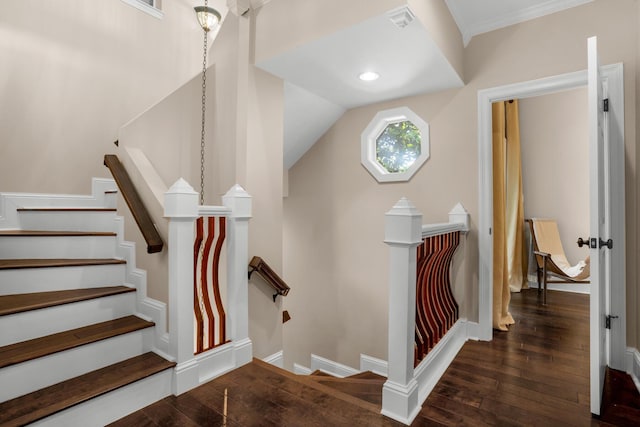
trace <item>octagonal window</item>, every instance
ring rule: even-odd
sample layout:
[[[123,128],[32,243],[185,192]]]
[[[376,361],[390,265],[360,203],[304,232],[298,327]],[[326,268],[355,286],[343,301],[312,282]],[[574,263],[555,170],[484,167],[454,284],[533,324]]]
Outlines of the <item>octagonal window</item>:
[[[421,137],[420,130],[410,121],[406,120],[399,122],[389,124],[376,140],[376,159],[379,164],[390,173],[404,172],[413,164],[419,156],[421,151]]]
[[[377,114],[362,134],[361,143],[361,161],[364,167],[380,182],[408,181],[429,157],[429,125],[406,106],[394,109],[382,111]]]

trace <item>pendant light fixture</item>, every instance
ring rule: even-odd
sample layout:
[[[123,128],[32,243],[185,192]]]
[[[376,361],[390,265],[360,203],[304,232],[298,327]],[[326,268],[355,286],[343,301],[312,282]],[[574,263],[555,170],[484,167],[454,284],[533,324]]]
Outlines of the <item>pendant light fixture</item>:
[[[201,109],[202,113],[201,122],[200,173],[200,205],[204,205],[204,194],[205,146],[205,130],[206,108],[206,80],[207,58],[207,52],[208,32],[215,28],[220,23],[221,15],[217,10],[208,6],[208,0],[205,0],[204,6],[198,6],[194,8],[199,23],[203,30],[204,35],[203,50],[202,83]]]

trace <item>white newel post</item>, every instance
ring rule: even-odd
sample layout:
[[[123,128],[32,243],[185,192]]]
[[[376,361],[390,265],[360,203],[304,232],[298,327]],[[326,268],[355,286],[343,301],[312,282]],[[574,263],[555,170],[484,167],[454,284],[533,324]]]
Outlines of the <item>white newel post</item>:
[[[408,425],[417,415],[420,409],[418,402],[418,385],[414,377],[414,342],[415,338],[417,246],[422,242],[422,215],[408,199],[402,197],[385,216],[385,242],[390,248],[389,294],[388,369],[388,378],[383,387],[382,414]]]
[[[239,185],[234,185],[223,197],[223,204],[232,211],[228,225],[227,248],[227,269],[228,287],[227,294],[229,319],[228,326],[229,338],[233,341],[235,366],[239,367],[252,361],[252,343],[249,336],[248,289],[248,264],[249,260],[248,249],[248,228],[252,210],[252,203],[251,196]]]
[[[165,194],[165,215],[169,220],[168,256],[169,290],[169,349],[171,356],[175,357],[176,363],[173,387],[173,394],[178,395],[193,388],[199,384],[198,367],[194,354],[193,267],[195,229],[194,224],[198,214],[198,195],[184,179],[180,178]]]

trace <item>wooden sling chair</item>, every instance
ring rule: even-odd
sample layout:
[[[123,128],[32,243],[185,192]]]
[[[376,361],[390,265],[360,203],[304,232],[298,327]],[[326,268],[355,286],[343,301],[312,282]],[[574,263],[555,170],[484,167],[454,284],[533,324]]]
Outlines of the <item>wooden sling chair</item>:
[[[556,221],[552,219],[541,219],[536,218],[525,220],[529,226],[534,255],[536,260],[536,271],[537,275],[538,293],[543,290],[543,305],[546,305],[547,283],[589,283],[590,269],[589,256],[577,264],[573,266],[569,263],[565,255],[560,239]]]

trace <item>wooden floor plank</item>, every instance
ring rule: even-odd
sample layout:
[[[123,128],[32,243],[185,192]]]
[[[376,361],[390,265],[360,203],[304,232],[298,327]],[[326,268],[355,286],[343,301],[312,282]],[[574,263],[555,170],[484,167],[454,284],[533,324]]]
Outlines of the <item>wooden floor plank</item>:
[[[548,306],[542,306],[535,289],[513,295],[512,313],[517,322],[508,333],[495,332],[493,342],[468,341],[434,388],[412,426],[609,426],[616,424],[592,418],[589,405],[589,330],[583,326],[589,317],[589,296],[548,291]],[[172,405],[192,421],[206,426],[206,416],[217,421],[223,412],[224,390],[228,393],[229,421],[238,425],[355,426],[401,425],[379,415],[379,404],[356,404],[354,396],[361,393],[356,382],[329,377],[311,378],[290,373],[257,360],[197,388],[154,409],[154,405],[144,409],[146,416],[156,421],[171,420],[167,405]],[[135,418],[125,418],[118,426],[135,425]],[[338,384],[346,381],[334,395],[329,385]],[[636,403],[640,409],[640,398],[631,398],[629,408]],[[156,410],[159,415],[151,416]]]
[[[8,295],[0,295],[0,316],[19,313],[32,310],[56,306],[76,302],[131,292],[135,292],[134,288],[123,286],[111,286],[107,287],[68,290]]]
[[[153,322],[147,321],[132,315],[117,319],[99,323],[38,338],[0,347],[0,368],[23,362],[73,348],[119,335],[154,326]]]

